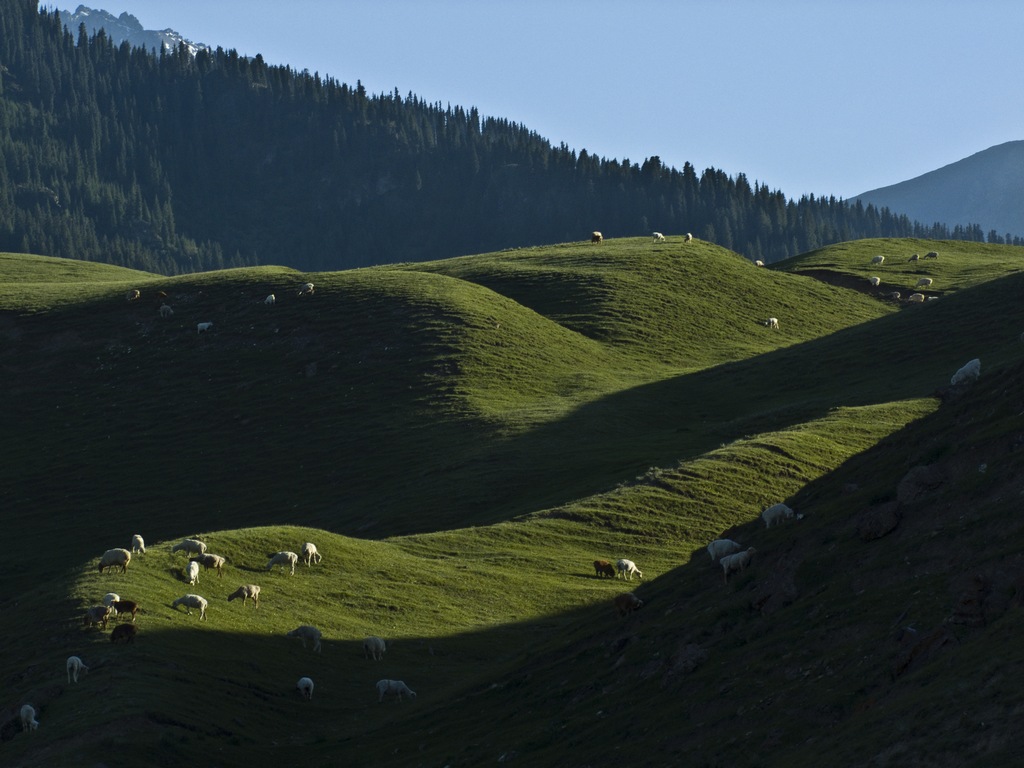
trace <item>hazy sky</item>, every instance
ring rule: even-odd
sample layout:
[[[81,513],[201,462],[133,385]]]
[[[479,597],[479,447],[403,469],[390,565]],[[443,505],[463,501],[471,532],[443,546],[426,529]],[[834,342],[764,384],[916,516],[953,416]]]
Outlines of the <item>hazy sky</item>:
[[[912,178],[1006,141],[1024,139],[1024,3],[1015,0],[391,0],[94,0],[89,7],[135,15],[146,29],[174,29],[188,39],[327,76],[353,85],[359,79],[370,92],[411,92],[429,102],[464,106],[521,123],[552,142],[608,158],[638,162],[656,154],[668,166],[714,167],[781,190],[790,198],[810,193],[845,197]],[[45,6],[74,9],[77,4],[45,2]]]

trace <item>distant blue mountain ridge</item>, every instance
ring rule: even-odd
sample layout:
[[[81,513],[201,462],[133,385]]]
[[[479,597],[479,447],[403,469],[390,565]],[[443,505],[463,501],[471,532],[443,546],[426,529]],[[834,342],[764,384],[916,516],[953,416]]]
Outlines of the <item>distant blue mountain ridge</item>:
[[[91,36],[103,28],[115,46],[126,40],[133,46],[156,51],[176,49],[183,42],[194,56],[200,49],[209,49],[209,46],[194,43],[185,39],[178,33],[170,29],[158,30],[146,30],[135,16],[125,12],[116,17],[107,11],[93,9],[80,4],[75,11],[60,10],[60,16],[64,25],[73,35],[77,35],[80,26],[84,23],[87,34]]]
[[[903,214],[923,224],[944,223],[952,229],[957,225],[978,224],[986,234],[994,230],[1000,237],[1010,233],[1018,236],[1024,234],[1024,139],[1000,144],[938,169],[900,183],[866,192],[849,198],[849,203],[857,200]]]

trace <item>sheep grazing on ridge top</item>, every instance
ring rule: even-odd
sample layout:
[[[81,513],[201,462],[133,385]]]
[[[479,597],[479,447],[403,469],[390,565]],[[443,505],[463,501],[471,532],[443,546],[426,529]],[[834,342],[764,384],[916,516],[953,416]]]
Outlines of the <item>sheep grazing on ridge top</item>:
[[[880,277],[873,276],[868,279],[868,281],[872,287],[877,287],[880,285],[881,281]]]
[[[915,253],[908,260],[908,262],[915,262],[919,260],[920,258],[919,254]]]
[[[307,281],[299,290],[298,295],[301,296],[311,295],[315,292],[315,287],[313,283]]]
[[[144,540],[142,536],[138,534],[133,534],[131,542],[131,553],[134,554],[138,553],[145,554],[146,550]]]
[[[652,235],[654,242],[664,242],[666,238],[662,233],[658,232],[653,232]]]
[[[289,565],[293,576],[295,572],[295,567],[298,561],[298,554],[288,551],[280,551],[271,557],[266,566],[266,570],[270,571],[275,565],[279,565],[283,568]]]
[[[206,553],[207,549],[207,545],[203,542],[196,539],[184,539],[172,547],[171,552],[175,553],[179,551],[183,551],[188,555],[201,555]]]
[[[922,277],[916,283],[915,287],[930,287],[933,283],[933,278]]]
[[[631,592],[618,594],[614,599],[613,603],[620,616],[625,616],[639,609],[643,606],[644,602]]]
[[[23,731],[34,731],[38,729],[39,723],[36,717],[36,711],[31,704],[26,703],[21,707],[19,712],[21,725]]]
[[[80,674],[88,673],[89,669],[84,663],[80,657],[73,655],[67,658],[66,667],[69,684],[78,682]]]
[[[102,556],[98,564],[98,570],[101,574],[105,569],[120,568],[124,574],[131,559],[131,554],[127,549],[121,548],[115,548],[106,551]]]
[[[767,529],[785,520],[796,518],[801,519],[801,515],[795,515],[794,511],[784,503],[778,503],[765,509],[761,514],[761,516],[765,523]]]
[[[285,634],[289,637],[298,637],[302,642],[303,648],[305,648],[307,639],[312,641],[312,651],[319,653],[322,651],[321,639],[322,635],[320,630],[310,625],[301,625],[295,629],[291,630]]]
[[[126,644],[133,642],[138,633],[136,625],[132,624],[122,624],[115,627],[112,632],[110,637],[111,643],[117,643],[122,641]]]
[[[202,565],[207,570],[212,569],[216,570],[219,578],[223,576],[223,568],[227,560],[222,556],[208,553],[204,553],[195,557],[191,558],[190,562],[196,562]]]
[[[213,322],[198,322],[197,325],[197,334],[201,334],[209,330],[213,327]]]
[[[591,237],[591,244],[598,244],[602,243],[603,239],[603,234],[599,231],[593,231]]]
[[[195,594],[187,594],[175,599],[170,606],[175,609],[180,605],[185,605],[187,614],[191,616],[191,608],[195,608],[200,610],[200,620],[206,620],[206,610],[209,602],[204,598]]]
[[[626,559],[619,559],[615,565],[619,575],[631,581],[634,573],[642,580],[644,576],[633,561]]]
[[[757,267],[764,267],[765,265],[764,261],[759,259],[754,261],[754,265]]]
[[[229,602],[240,597],[243,601],[244,606],[247,599],[251,598],[254,604],[254,608],[258,608],[258,602],[261,589],[260,585],[250,584],[246,584],[240,586],[236,591],[226,598]]]
[[[595,575],[599,578],[607,576],[613,578],[616,576],[616,571],[614,566],[609,561],[603,560],[595,560],[593,564],[595,571]]]
[[[742,572],[749,564],[756,550],[752,546],[744,551],[722,557],[720,561],[723,571],[725,583],[727,583],[730,574],[734,572]]]
[[[883,264],[885,259],[884,255],[875,255],[871,260],[871,264],[875,265],[879,265]]]
[[[684,236],[684,241],[688,243],[692,241],[693,237],[691,233],[686,233],[685,238]]]
[[[271,293],[264,300],[264,304],[268,305],[272,305],[276,303],[276,298],[275,294]]]
[[[305,700],[311,700],[314,688],[314,684],[310,677],[302,677],[297,682],[296,686]]]
[[[376,688],[378,692],[378,701],[382,703],[386,696],[395,696],[400,702],[404,696],[408,696],[411,699],[415,699],[417,694],[408,687],[403,681],[383,679],[376,682]]]
[[[980,358],[975,358],[970,361],[960,368],[951,378],[951,385],[955,386],[974,382],[980,377]]]
[[[307,542],[302,545],[301,554],[303,560],[308,567],[310,566],[311,562],[320,563],[322,558],[316,546],[311,542]]]
[[[707,546],[707,550],[711,558],[712,562],[715,562],[724,556],[736,553],[741,549],[741,544],[730,539],[716,539]]]
[[[385,640],[377,636],[369,636],[364,639],[363,644],[364,656],[371,658],[376,661],[381,661],[387,649]]]
[[[929,259],[937,259],[939,254],[935,251],[931,251],[927,253],[926,253],[924,257],[924,258]]]
[[[200,569],[199,563],[191,559],[186,566],[185,577],[189,585],[193,585],[198,581]]]

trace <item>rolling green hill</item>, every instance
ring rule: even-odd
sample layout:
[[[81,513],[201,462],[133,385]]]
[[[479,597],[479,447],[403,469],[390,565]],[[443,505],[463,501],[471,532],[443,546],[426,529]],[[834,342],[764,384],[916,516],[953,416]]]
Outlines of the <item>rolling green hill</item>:
[[[1016,480],[1021,371],[1020,248],[959,244],[861,240],[761,269],[710,243],[643,239],[569,244],[330,274],[261,267],[168,278],[80,263],[72,275],[56,260],[16,255],[1,257],[0,329],[7,403],[0,484],[11,550],[0,569],[7,592],[0,609],[21,631],[3,642],[4,708],[11,718],[24,700],[40,709],[40,731],[26,737],[10,719],[1,728],[0,760],[13,765],[103,763],[171,765],[213,754],[226,764],[284,758],[299,748],[313,763],[366,760],[376,765],[591,764],[613,757],[646,764],[808,765],[824,745],[844,755],[844,764],[904,764],[929,728],[955,717],[952,709],[922,705],[931,674],[948,690],[985,679],[998,704],[989,724],[1009,722],[1015,696],[990,665],[971,665],[958,648],[988,649],[1013,628]],[[122,647],[79,623],[84,609],[111,590],[142,604],[137,643]],[[595,578],[591,560],[635,559],[646,578],[631,585],[647,604],[633,617],[615,616],[610,601],[625,585]],[[897,286],[927,272],[939,301],[909,306],[865,285],[875,253],[886,253],[885,282]],[[207,571],[189,588],[172,544],[194,534],[229,561],[224,578]],[[758,548],[753,567],[725,584],[702,548],[720,534]],[[985,739],[967,714],[963,732],[931,745],[935,765],[958,749],[998,756],[1016,736]],[[974,574],[986,578],[984,625],[944,625]],[[292,575],[264,570],[270,554],[315,540],[325,561]],[[140,532],[150,545],[123,573],[96,573],[97,557]],[[383,677],[407,680],[417,701],[377,705],[373,683]],[[942,466],[942,481],[904,499],[900,481],[917,465]],[[761,509],[784,499],[805,518],[769,532],[756,520]],[[951,373],[973,356],[982,359],[982,378],[967,392],[946,387]],[[316,656],[283,633],[305,622],[324,630],[324,652]],[[171,609],[171,600],[191,590],[210,598],[208,621]],[[263,585],[259,610],[224,598],[244,581]],[[391,641],[384,662],[364,660],[360,641],[369,633]],[[78,685],[66,685],[62,663],[73,652],[93,668]],[[317,681],[313,701],[301,702],[293,684],[303,674]],[[940,259],[900,264],[896,254],[935,249]],[[903,629],[910,625],[932,643],[920,651]],[[1005,542],[989,554],[989,537],[1013,527]]]

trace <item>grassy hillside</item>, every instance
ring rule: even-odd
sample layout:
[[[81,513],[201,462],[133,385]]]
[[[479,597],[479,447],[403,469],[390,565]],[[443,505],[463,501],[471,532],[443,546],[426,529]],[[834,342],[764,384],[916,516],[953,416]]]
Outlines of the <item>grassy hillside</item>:
[[[938,244],[945,296],[913,307],[793,272],[828,271],[842,284],[879,245],[869,240],[764,270],[707,243],[639,239],[513,251],[432,263],[320,274],[268,268],[166,278],[127,273],[39,282],[50,306],[8,298],[0,306],[6,400],[20,405],[5,422],[0,480],[11,539],[24,542],[1,567],[8,596],[1,609],[34,638],[3,641],[4,712],[33,700],[44,725],[29,740],[8,720],[0,750],[11,765],[60,764],[71,753],[132,765],[126,745],[160,743],[158,766],[216,753],[233,763],[302,748],[315,762],[371,754],[379,765],[472,765],[514,758],[533,764],[593,763],[610,755],[670,762],[696,754],[697,764],[804,764],[810,732],[862,765],[897,731],[909,746],[922,728],[901,715],[882,730],[885,714],[919,706],[917,659],[886,684],[899,644],[886,634],[911,620],[922,633],[935,630],[976,567],[989,575],[992,594],[1012,595],[1012,582],[996,568],[1017,545],[983,556],[985,536],[1010,523],[1021,371],[1018,249]],[[896,532],[865,541],[862,518],[895,500],[900,481],[914,465],[951,463],[938,495],[900,507]],[[125,648],[78,624],[83,610],[110,589],[143,604],[139,641]],[[648,606],[623,621],[610,608],[623,584],[593,577],[592,559],[636,559],[646,579],[633,585]],[[230,562],[223,580],[208,572],[193,589],[180,577],[186,558],[169,553],[178,538],[196,534]],[[754,567],[725,586],[702,547],[720,533],[759,549]],[[315,540],[326,560],[293,576],[264,570],[269,554]],[[150,547],[124,574],[97,574],[98,555],[144,534]],[[420,694],[415,703],[376,705],[373,683],[381,677],[404,679]],[[807,515],[797,525],[765,532],[758,511],[781,499]],[[965,395],[945,392],[951,373],[973,356],[982,358],[982,380]],[[210,598],[209,621],[170,609],[171,600],[192,589]],[[303,622],[324,630],[324,653],[313,655],[283,633]],[[77,687],[64,682],[63,658],[77,652],[94,668]],[[360,642],[370,632],[393,641],[384,663],[363,659]],[[260,610],[224,600],[241,582],[263,585]],[[0,265],[27,272],[50,269],[45,259],[7,255]],[[292,686],[304,674],[318,683],[313,702],[302,703]],[[80,284],[101,285],[85,301],[71,300]],[[160,319],[157,298],[174,306],[173,318]],[[296,295],[306,279],[317,285],[314,296]],[[143,291],[136,303],[124,300],[128,286]],[[965,519],[963,498],[982,502]],[[779,332],[758,323],[779,316]]]

